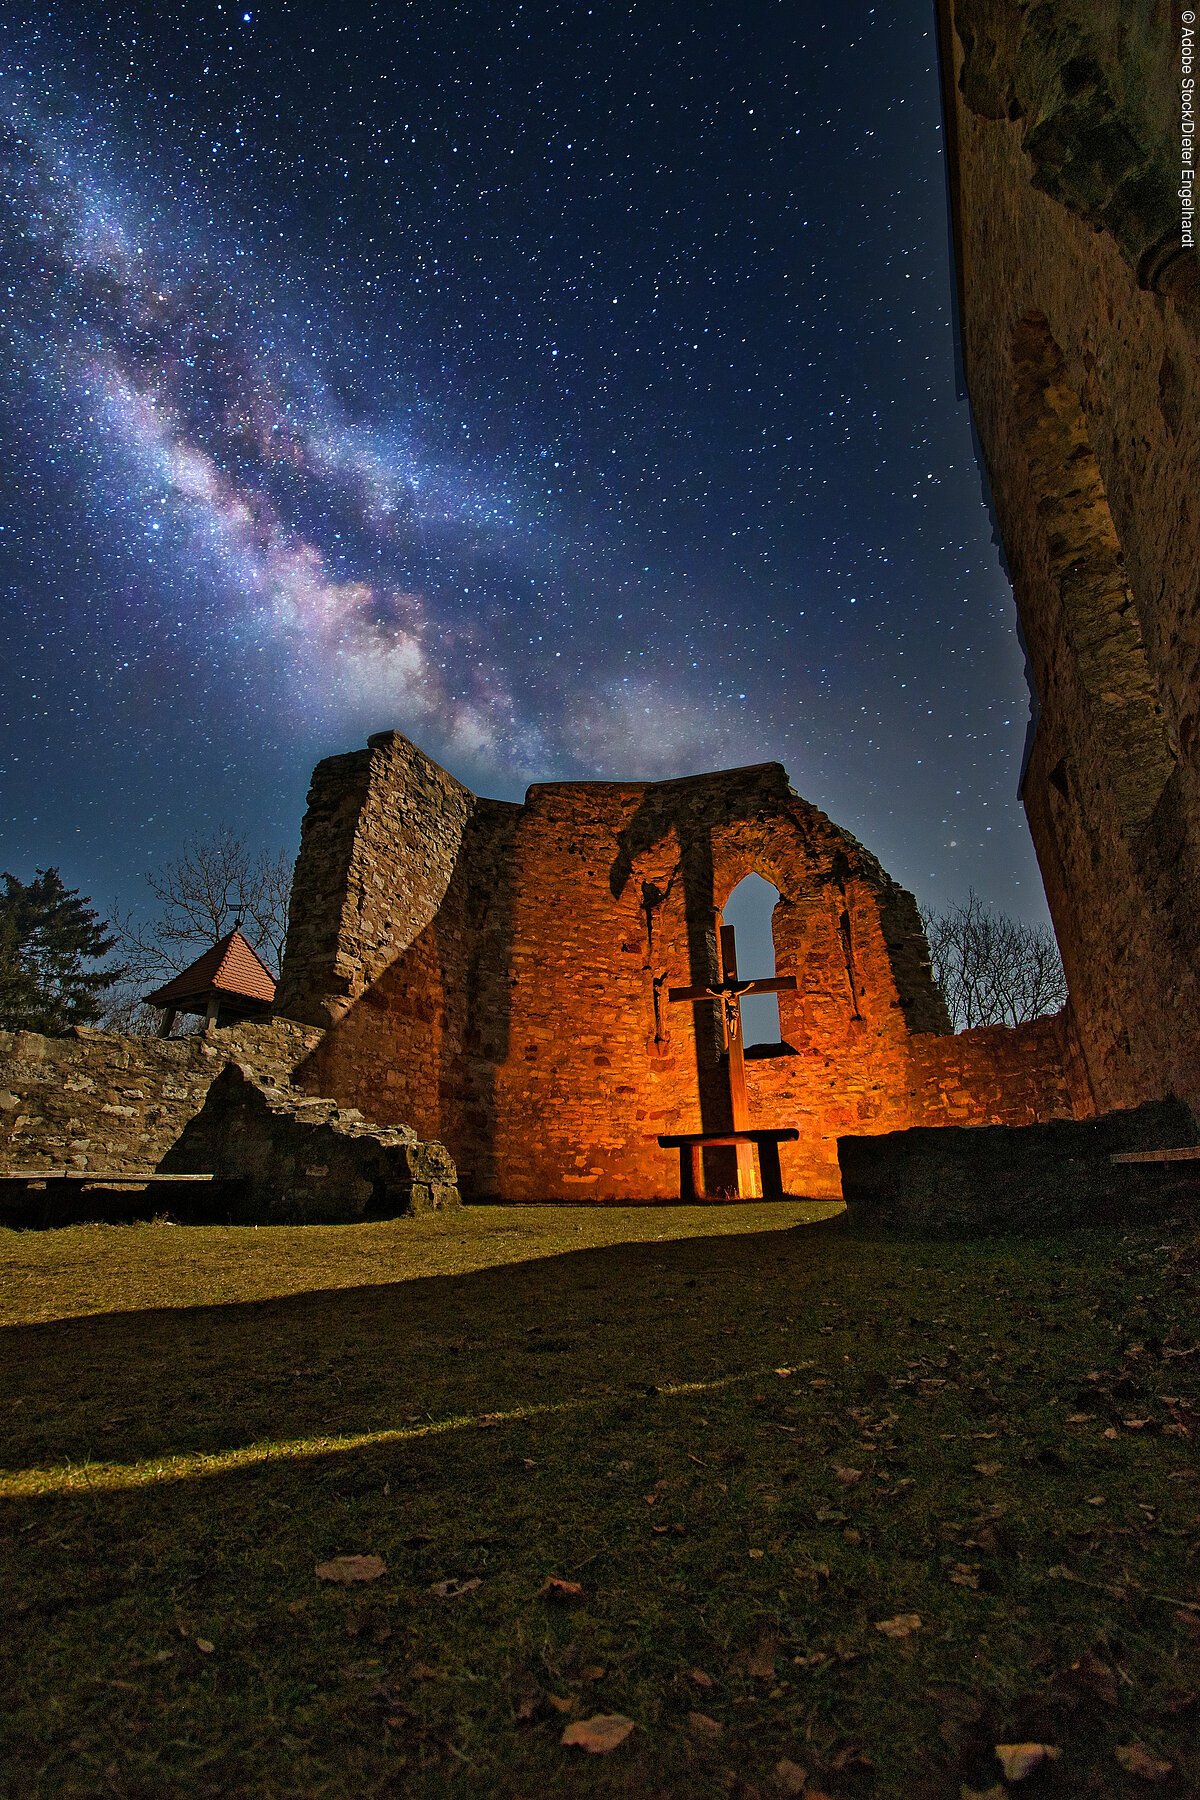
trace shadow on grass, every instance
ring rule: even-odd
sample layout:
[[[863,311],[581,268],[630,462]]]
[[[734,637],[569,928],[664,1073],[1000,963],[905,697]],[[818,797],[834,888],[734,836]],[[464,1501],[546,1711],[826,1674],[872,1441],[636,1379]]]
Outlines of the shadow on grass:
[[[721,1378],[755,1366],[755,1353],[773,1348],[781,1321],[762,1312],[762,1275],[795,1283],[797,1304],[810,1305],[825,1281],[843,1279],[838,1220],[797,1230],[593,1248],[453,1275],[416,1276],[385,1285],[319,1290],[263,1301],[94,1315],[5,1328],[0,1336],[14,1380],[25,1391],[2,1455],[5,1469],[86,1461],[125,1462],[189,1451],[216,1453],[259,1441],[371,1433],[443,1417],[463,1418],[577,1397],[580,1383],[594,1395]]]
[[[558,1791],[610,1795],[774,1793],[779,1758],[802,1764],[832,1796],[945,1795],[995,1782],[995,1741],[1053,1741],[1065,1754],[1040,1782],[1045,1795],[1125,1792],[1113,1746],[1137,1739],[1200,1781],[1183,1695],[1195,1640],[1187,1613],[1146,1594],[1187,1594],[1188,1442],[1156,1433],[1104,1438],[1102,1405],[1086,1427],[1065,1425],[1087,1371],[1112,1368],[1117,1320],[1167,1341],[1195,1295],[1167,1296],[1161,1318],[1145,1319],[1151,1246],[1096,1234],[1048,1245],[873,1243],[833,1222],[818,1229],[620,1245],[477,1271],[247,1304],[115,1314],[9,1329],[8,1468],[77,1469],[70,1484],[2,1503],[12,1584],[3,1656],[15,1790],[25,1794],[513,1795]],[[577,1760],[558,1743],[565,1721],[597,1712],[622,1712],[637,1729],[612,1757]],[[381,1556],[387,1573],[360,1588],[317,1581],[315,1564],[349,1553]],[[1113,1706],[1067,1679],[1085,1651],[1123,1670]],[[1182,1389],[1182,1362],[1140,1372],[1143,1412]],[[580,1584],[574,1604],[541,1595],[549,1575]],[[908,1638],[881,1635],[879,1620],[920,1617]],[[1097,1585],[1085,1588],[1052,1573],[1067,1563]],[[250,1449],[242,1467],[200,1461]]]

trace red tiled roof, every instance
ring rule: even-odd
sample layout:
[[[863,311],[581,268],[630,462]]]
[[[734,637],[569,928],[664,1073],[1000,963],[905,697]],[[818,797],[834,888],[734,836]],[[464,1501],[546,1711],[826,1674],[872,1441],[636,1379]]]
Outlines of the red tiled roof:
[[[162,1007],[177,1006],[186,1001],[198,999],[214,992],[271,1004],[275,996],[276,982],[240,930],[235,928],[188,967],[158,990],[144,997],[148,1004]]]

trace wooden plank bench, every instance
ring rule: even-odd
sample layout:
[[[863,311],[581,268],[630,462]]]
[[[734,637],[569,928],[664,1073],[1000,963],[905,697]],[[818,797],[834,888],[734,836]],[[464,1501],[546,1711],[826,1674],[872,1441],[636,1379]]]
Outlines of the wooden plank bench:
[[[1200,1159],[1200,1146],[1183,1147],[1132,1152],[1114,1153],[1110,1156],[1110,1163],[1114,1165],[1149,1165],[1188,1161]]]
[[[98,1169],[84,1170],[50,1169],[0,1170],[0,1208],[7,1222],[32,1223],[20,1208],[20,1204],[41,1197],[40,1225],[46,1226],[67,1221],[53,1218],[56,1202],[68,1195],[81,1195],[89,1189],[101,1191],[155,1189],[168,1184],[212,1184],[216,1178],[211,1174],[168,1174],[152,1170],[114,1173]]]
[[[680,1198],[684,1203],[695,1202],[703,1193],[702,1149],[751,1143],[756,1147],[764,1200],[781,1200],[784,1196],[778,1147],[781,1142],[798,1140],[801,1134],[797,1128],[749,1128],[717,1134],[703,1133],[668,1134],[657,1136],[659,1147],[678,1149],[680,1158]]]
[[[214,1176],[209,1173],[187,1173],[177,1174],[146,1171],[113,1173],[100,1170],[0,1170],[0,1184],[25,1189],[31,1186],[61,1185],[71,1187],[91,1185],[109,1188],[166,1183],[180,1183],[213,1182]]]

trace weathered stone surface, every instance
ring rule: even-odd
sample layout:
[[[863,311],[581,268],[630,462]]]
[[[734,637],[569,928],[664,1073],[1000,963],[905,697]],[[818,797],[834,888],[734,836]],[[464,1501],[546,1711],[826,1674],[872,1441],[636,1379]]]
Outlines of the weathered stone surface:
[[[8,1097],[0,1103],[0,1170],[100,1169],[114,1174],[154,1169],[200,1107],[211,1084],[227,1062],[237,1059],[253,1069],[261,1080],[287,1087],[295,1064],[317,1047],[321,1033],[284,1020],[238,1024],[209,1035],[166,1040],[133,1038],[82,1029],[59,1039],[26,1032],[0,1033],[0,1082]]]
[[[1022,1127],[918,1128],[871,1137],[843,1137],[837,1142],[844,1195],[852,1222],[928,1235],[1036,1234],[1097,1224],[1140,1221],[1178,1200],[1180,1193],[1200,1190],[1200,1171],[1195,1163],[1136,1166],[1111,1164],[1113,1153],[1193,1145],[1199,1140],[1195,1120],[1184,1104],[1169,1099],[1083,1121],[1064,1120]]]
[[[959,88],[969,110],[985,118],[1013,123],[1029,164],[1032,183],[1095,228],[1110,231],[1134,273],[1178,228],[1177,132],[1169,103],[1178,45],[1161,9],[1142,0],[955,0],[952,12],[964,53]]]
[[[1080,1053],[1098,1106],[1108,1111],[1173,1093],[1200,1107],[1200,621],[1196,574],[1200,561],[1200,383],[1196,255],[1179,247],[1177,37],[1161,8],[1115,0],[943,0],[947,133],[960,286],[964,369],[1012,579],[1036,702],[1022,792],[1070,987]]]
[[[275,1001],[278,1014],[323,1026],[340,1017],[431,920],[446,890],[467,823],[479,802],[462,785],[397,732],[373,735],[365,750],[325,760],[314,770],[293,889],[286,957]],[[381,867],[377,846],[383,841],[393,846],[390,864]]]
[[[369,1124],[358,1111],[261,1083],[248,1067],[230,1062],[210,1086],[204,1104],[163,1159],[164,1172],[215,1174],[223,1192],[231,1193],[233,1218],[256,1223],[339,1223],[394,1216],[459,1205],[454,1163],[441,1144],[421,1142],[409,1127],[382,1128]]]
[[[557,783],[531,787],[522,806],[475,799],[395,733],[374,740],[366,756],[331,758],[314,777],[279,995],[299,1017],[332,1022],[318,1048],[297,1068],[296,1084],[357,1106],[375,1120],[404,1122],[450,1146],[469,1198],[667,1199],[677,1192],[678,1158],[656,1145],[657,1134],[725,1128],[716,1009],[668,1005],[667,988],[715,976],[718,912],[743,876],[755,870],[781,891],[773,922],[777,969],[797,975],[798,992],[779,996],[784,1053],[747,1064],[752,1117],[802,1132],[782,1153],[785,1186],[794,1194],[838,1194],[837,1134],[894,1128],[927,1119],[1020,1122],[1090,1110],[1090,1093],[1078,1084],[1065,1020],[955,1039],[933,981],[915,902],[861,845],[793,791],[778,763],[658,783]]]

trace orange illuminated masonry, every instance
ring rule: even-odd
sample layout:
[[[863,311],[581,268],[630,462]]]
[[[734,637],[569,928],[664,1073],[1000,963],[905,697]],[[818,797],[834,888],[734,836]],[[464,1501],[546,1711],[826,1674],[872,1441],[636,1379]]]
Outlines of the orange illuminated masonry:
[[[323,1031],[295,1072],[296,1086],[447,1146],[466,1200],[674,1201],[692,1171],[691,1138],[706,1193],[749,1198],[773,1182],[777,1156],[783,1192],[821,1199],[840,1195],[837,1138],[936,1124],[1022,1124],[1091,1111],[1065,1017],[954,1035],[932,973],[915,901],[861,844],[793,790],[783,768],[772,762],[665,781],[537,783],[520,804],[477,797],[396,731],[316,768],[301,843],[275,1014]],[[753,872],[777,889],[771,933],[778,976],[753,984],[739,978],[722,911],[736,886]],[[738,998],[758,988],[778,992],[780,1042],[744,1055]]]

